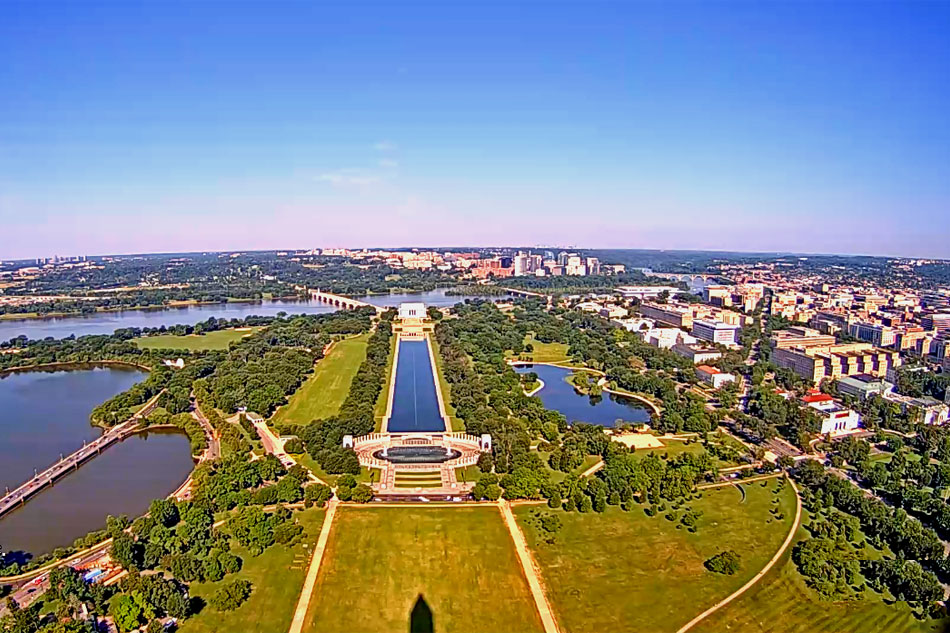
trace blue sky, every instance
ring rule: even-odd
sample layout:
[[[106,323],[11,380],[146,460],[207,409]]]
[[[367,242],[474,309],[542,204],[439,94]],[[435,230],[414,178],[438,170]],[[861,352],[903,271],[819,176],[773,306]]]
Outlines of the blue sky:
[[[471,3],[173,3],[0,2],[0,258],[61,254],[372,245],[507,244],[858,253],[950,257],[950,4],[828,3]]]

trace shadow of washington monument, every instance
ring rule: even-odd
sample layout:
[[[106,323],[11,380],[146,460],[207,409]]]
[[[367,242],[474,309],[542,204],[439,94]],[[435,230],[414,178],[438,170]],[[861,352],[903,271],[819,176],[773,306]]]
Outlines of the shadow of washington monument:
[[[409,633],[434,633],[434,617],[431,609],[427,603],[423,595],[420,593],[410,613],[409,629]]]

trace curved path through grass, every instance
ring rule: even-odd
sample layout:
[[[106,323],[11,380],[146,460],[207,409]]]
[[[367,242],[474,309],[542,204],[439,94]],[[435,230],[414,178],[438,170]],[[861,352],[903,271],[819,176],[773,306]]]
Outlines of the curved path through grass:
[[[792,479],[786,479],[795,494],[796,506],[796,511],[793,524],[780,548],[768,563],[751,579],[739,589],[694,618],[681,628],[677,633],[684,633],[709,616],[742,595],[763,578],[775,565],[782,557],[793,541],[801,523],[802,507],[800,495]],[[743,503],[746,499],[745,490],[740,490],[743,494]]]
[[[512,508],[539,568],[559,625],[572,633],[599,633],[612,630],[637,630],[655,633],[673,633],[686,624],[696,613],[727,598],[758,575],[784,544],[795,522],[797,496],[789,484],[775,479],[744,484],[746,503],[732,485],[705,490],[701,499],[689,501],[688,507],[701,513],[695,534],[680,523],[684,508],[673,510],[669,505],[656,516],[648,517],[640,506],[627,513],[611,505],[603,514],[554,511],[532,505],[519,505]],[[733,577],[707,571],[703,562],[725,550],[733,550],[740,556],[741,568]],[[555,512],[564,523],[553,544],[546,543],[537,529],[531,514]]]

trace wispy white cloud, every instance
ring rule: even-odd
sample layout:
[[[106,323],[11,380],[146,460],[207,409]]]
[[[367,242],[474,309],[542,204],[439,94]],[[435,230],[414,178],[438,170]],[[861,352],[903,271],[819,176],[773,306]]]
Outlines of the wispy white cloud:
[[[399,166],[399,162],[394,159],[384,158],[378,161],[379,167],[386,169],[394,169]]]
[[[323,172],[317,175],[317,180],[339,187],[366,187],[380,182],[382,179],[381,175],[370,171],[359,169],[339,169],[330,171]]]
[[[374,144],[373,148],[377,151],[382,152],[390,152],[396,150],[397,146],[393,143],[389,141],[384,140],[378,142]]]

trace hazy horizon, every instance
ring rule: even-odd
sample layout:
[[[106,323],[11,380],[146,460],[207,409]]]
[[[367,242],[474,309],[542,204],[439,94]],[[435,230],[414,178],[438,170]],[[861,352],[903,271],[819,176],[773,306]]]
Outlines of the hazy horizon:
[[[229,253],[296,252],[318,249],[379,250],[434,250],[463,252],[469,250],[514,249],[538,252],[547,250],[588,252],[599,251],[635,251],[665,253],[718,254],[727,255],[774,257],[836,257],[913,259],[950,261],[950,258],[860,253],[845,253],[778,251],[673,248],[610,247],[573,245],[552,245],[496,244],[475,245],[441,244],[384,245],[374,244],[358,246],[333,244],[321,246],[317,245],[297,247],[201,249],[192,250],[160,251],[103,252],[99,253],[87,252],[54,253],[21,257],[4,257],[0,252],[0,262],[27,261],[57,257],[68,258],[82,256],[98,258],[107,257],[145,257]]]
[[[357,3],[335,6],[306,3],[215,5],[6,2],[0,13],[0,258],[21,259],[59,255],[296,249],[329,246],[569,243],[584,249],[615,248],[950,258],[950,87],[945,78],[950,62],[950,4],[628,3],[474,5]]]

